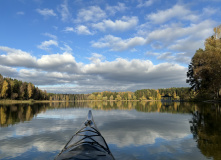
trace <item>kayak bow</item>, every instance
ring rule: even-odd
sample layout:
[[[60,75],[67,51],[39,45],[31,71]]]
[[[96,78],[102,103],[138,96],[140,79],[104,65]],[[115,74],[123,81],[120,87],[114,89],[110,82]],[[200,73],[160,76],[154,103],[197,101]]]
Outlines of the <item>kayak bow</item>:
[[[89,110],[87,119],[86,120],[82,125],[80,129],[72,137],[55,159],[56,160],[62,160],[66,159],[71,160],[113,160],[115,159],[110,151],[108,146],[105,140],[97,128],[95,122],[94,122],[91,110]]]

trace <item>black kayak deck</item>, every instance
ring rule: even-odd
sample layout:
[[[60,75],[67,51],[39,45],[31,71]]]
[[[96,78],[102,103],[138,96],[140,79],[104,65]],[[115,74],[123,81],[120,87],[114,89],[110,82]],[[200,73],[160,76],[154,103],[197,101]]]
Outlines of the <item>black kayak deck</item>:
[[[92,112],[90,111],[89,110],[88,115],[86,121],[82,124],[81,128],[75,133],[59,154],[55,159],[56,160],[63,160],[67,159],[72,160],[113,160],[115,159],[110,151],[108,146],[105,140],[97,128],[95,123],[93,119]]]

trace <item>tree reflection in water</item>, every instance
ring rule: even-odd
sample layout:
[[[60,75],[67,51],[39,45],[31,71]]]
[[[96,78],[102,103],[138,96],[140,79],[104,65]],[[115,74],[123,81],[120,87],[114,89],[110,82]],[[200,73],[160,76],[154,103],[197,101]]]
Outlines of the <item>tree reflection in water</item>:
[[[193,115],[191,122],[190,120],[191,125],[190,129],[193,135],[193,138],[197,141],[197,145],[200,150],[203,154],[209,158],[210,157],[216,160],[220,160],[221,158],[221,114],[220,107],[218,104],[214,105],[206,104],[208,105],[202,104],[197,106],[197,110],[191,114]]]
[[[195,106],[193,104],[189,103],[177,103],[179,102],[171,103],[163,103],[159,101],[153,101],[149,102],[145,101],[140,102],[136,101],[91,101],[87,102],[66,102],[46,103],[24,104],[17,104],[0,106],[0,127],[7,127],[8,125],[12,125],[20,122],[29,121],[33,119],[33,117],[42,112],[44,112],[49,109],[62,108],[91,108],[94,110],[130,110],[134,109],[140,112],[156,112],[177,113],[191,113],[195,110]]]
[[[46,111],[47,107],[47,105],[33,104],[34,105],[24,104],[14,104],[12,105],[8,105],[0,106],[0,127],[6,127],[10,125],[13,125],[20,122],[29,121],[35,116],[39,113]]]

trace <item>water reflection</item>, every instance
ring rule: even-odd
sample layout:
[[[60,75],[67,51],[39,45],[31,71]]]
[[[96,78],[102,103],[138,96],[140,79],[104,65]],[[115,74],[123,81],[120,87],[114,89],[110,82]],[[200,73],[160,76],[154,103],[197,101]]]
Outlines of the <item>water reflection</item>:
[[[8,105],[0,106],[0,126],[3,127],[7,127],[8,125],[12,125],[17,123],[20,122],[29,121],[35,116],[39,113],[46,111],[48,107],[46,106],[48,105],[33,104],[35,105],[21,104],[17,104],[13,105]]]
[[[220,151],[221,115],[219,106],[209,105],[208,106],[191,103],[172,103],[150,102],[104,102],[92,101],[88,103],[84,102],[80,103],[50,103],[27,105],[22,104],[16,105],[0,106],[0,121],[1,126],[0,131],[0,159],[31,159],[34,154],[36,159],[53,159],[54,157],[79,127],[84,120],[89,108],[93,109],[93,114],[98,127],[108,143],[112,152],[117,159],[208,159],[205,157],[211,157],[215,159],[221,158]]]
[[[197,141],[197,145],[200,150],[205,156],[213,158],[216,160],[221,159],[221,110],[219,104],[215,104],[211,105],[207,104],[198,104],[196,111],[192,113],[193,116],[191,122],[190,120],[191,126],[191,131],[195,140]]]
[[[38,103],[30,105],[26,104],[17,104],[0,106],[0,126],[3,127],[7,127],[8,125],[12,125],[17,123],[20,122],[28,121],[32,120],[33,117],[42,112],[44,112],[49,109],[60,108],[91,108],[95,110],[130,110],[134,109],[141,112],[156,112],[177,113],[190,113],[194,111],[195,111],[195,107],[193,104],[189,103],[177,103],[179,102],[171,103],[163,103],[158,101],[148,102],[141,102],[133,101],[125,102],[121,101],[117,102],[111,101],[112,102],[107,101],[103,102],[99,101],[92,101],[90,102],[81,102],[73,103],[75,102],[69,103],[70,102],[54,103]]]

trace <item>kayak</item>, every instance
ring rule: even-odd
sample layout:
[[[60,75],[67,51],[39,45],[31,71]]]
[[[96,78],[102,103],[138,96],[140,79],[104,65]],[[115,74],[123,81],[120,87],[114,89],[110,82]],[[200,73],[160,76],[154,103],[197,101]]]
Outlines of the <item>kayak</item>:
[[[97,128],[95,122],[94,122],[91,110],[89,110],[88,115],[86,120],[82,125],[80,129],[76,132],[65,146],[61,151],[56,157],[55,160],[67,160],[65,159],[72,160],[114,160],[114,158],[105,140]]]

